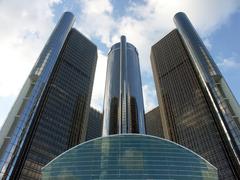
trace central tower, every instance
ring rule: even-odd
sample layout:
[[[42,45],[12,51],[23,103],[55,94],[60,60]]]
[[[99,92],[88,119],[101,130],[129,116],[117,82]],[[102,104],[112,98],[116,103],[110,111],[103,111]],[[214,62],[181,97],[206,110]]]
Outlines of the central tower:
[[[113,45],[108,55],[108,61],[106,81],[104,103],[104,109],[103,136],[114,134],[129,133],[140,133],[144,134],[145,132],[144,110],[141,80],[139,61],[138,57],[138,53],[135,47],[131,44],[127,42],[125,36],[121,36],[121,41]]]

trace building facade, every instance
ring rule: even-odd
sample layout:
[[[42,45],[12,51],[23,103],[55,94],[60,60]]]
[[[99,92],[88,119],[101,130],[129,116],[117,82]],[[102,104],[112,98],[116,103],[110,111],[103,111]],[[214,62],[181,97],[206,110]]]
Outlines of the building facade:
[[[86,130],[92,89],[97,57],[97,49],[95,45],[75,29],[71,28],[74,22],[74,17],[72,13],[66,12],[62,17],[51,35],[39,57],[37,62],[28,78],[1,131],[1,146],[0,159],[1,177],[4,179],[40,179],[41,168],[58,155],[75,145],[85,140]]]
[[[220,72],[200,38],[190,22],[184,13],[177,13],[174,18],[177,28],[171,32],[153,46],[151,52],[151,60],[160,108],[164,137],[187,147],[205,158],[211,163],[218,168],[219,179],[236,179],[240,176],[239,155],[239,106],[232,94]]]
[[[145,121],[146,127],[146,134],[156,136],[163,138],[164,136],[162,125],[160,113],[159,108],[159,106],[155,108],[145,114],[145,119],[146,123]]]
[[[103,137],[94,139],[78,145],[63,153],[42,168],[42,179],[116,179],[123,180],[130,179],[185,179],[197,179],[201,180],[206,179],[218,179],[217,173],[217,169],[207,161],[195,153],[184,147],[170,141],[153,136],[142,134],[145,132],[144,123],[144,111],[142,105],[142,100],[141,83],[139,65],[135,47],[126,42],[126,38],[123,36],[120,43],[115,44],[112,48],[109,54],[105,94],[104,111],[104,118],[105,127]],[[139,119],[139,115],[143,116]]]
[[[103,134],[104,136],[112,134],[131,133],[145,133],[144,107],[143,104],[142,88],[138,55],[136,48],[131,44],[126,41],[126,36],[121,36],[121,42],[113,45],[108,55],[108,61],[105,90],[104,105],[103,130]]]
[[[43,176],[42,177],[43,180],[58,179],[96,179],[141,180],[151,179],[157,180],[161,179],[168,180],[177,179],[190,180],[194,179],[199,180],[217,180],[217,169],[203,158],[186,148],[170,141],[152,136],[140,134],[121,134],[119,135],[114,135],[98,138],[76,146],[53,160],[42,169]]]
[[[93,108],[90,108],[89,116],[88,121],[87,132],[86,137],[86,141],[96,138],[101,137],[102,135],[103,118],[103,117],[102,113],[101,113]]]

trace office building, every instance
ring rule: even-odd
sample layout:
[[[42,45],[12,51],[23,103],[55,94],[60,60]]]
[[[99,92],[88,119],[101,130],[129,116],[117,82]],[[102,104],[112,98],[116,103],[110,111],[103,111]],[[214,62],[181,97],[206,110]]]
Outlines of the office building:
[[[203,158],[186,148],[175,143],[153,136],[145,135],[144,112],[142,101],[142,92],[139,63],[137,56],[137,52],[134,46],[126,42],[126,38],[122,35],[121,42],[114,45],[109,53],[106,84],[105,89],[104,114],[104,120],[105,126],[103,130],[103,137],[91,140],[76,146],[62,154],[46,165],[42,170],[42,180],[53,179],[120,179],[124,180],[145,179],[217,179],[217,169]]]
[[[108,61],[105,90],[104,106],[103,129],[103,134],[104,136],[112,134],[131,133],[145,133],[144,115],[144,111],[142,89],[138,53],[135,47],[131,44],[126,41],[126,37],[122,36],[120,42],[113,45],[108,55]]]
[[[102,113],[101,113],[93,108],[90,108],[88,122],[86,138],[86,141],[99,137],[103,136],[102,135],[102,130],[103,120]]]
[[[239,154],[240,137],[239,124],[239,106],[227,85],[222,75],[213,60],[193,26],[184,13],[177,13],[174,18],[175,23],[177,28],[171,32],[158,42],[152,46],[151,53],[151,60],[160,109],[164,137],[189,148],[203,157],[218,168],[219,179],[237,179],[240,177]]]
[[[1,131],[0,141],[1,145],[0,160],[1,178],[6,179],[40,179],[41,168],[58,155],[75,145],[85,140],[87,123],[94,76],[97,57],[97,47],[78,31],[72,27],[75,18],[71,12],[65,12],[47,42],[26,82],[23,87]]]
[[[145,114],[145,119],[146,123],[145,121],[146,127],[146,134],[156,136],[163,138],[164,137],[162,125],[160,113],[159,109],[159,105],[158,107],[156,107]]]

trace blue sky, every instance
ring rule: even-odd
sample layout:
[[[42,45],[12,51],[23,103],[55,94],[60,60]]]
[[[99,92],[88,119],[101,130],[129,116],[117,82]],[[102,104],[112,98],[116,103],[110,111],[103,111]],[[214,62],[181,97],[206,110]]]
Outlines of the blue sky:
[[[149,56],[151,46],[172,30],[175,27],[172,19],[175,13],[182,11],[186,13],[202,38],[220,69],[237,99],[240,103],[240,48],[239,44],[240,40],[240,0],[147,0],[69,0],[24,0],[20,1],[16,0],[2,0],[0,3],[0,23],[2,28],[0,28],[0,102],[0,126],[2,125],[22,86],[56,23],[59,19],[64,11],[72,11],[76,17],[75,27],[94,42],[98,47],[98,59],[91,105],[102,111],[102,107],[107,59],[107,53],[111,45],[119,41],[120,35],[125,34],[128,40],[137,47],[139,54],[142,76],[145,111],[148,111],[158,105],[156,96]]]

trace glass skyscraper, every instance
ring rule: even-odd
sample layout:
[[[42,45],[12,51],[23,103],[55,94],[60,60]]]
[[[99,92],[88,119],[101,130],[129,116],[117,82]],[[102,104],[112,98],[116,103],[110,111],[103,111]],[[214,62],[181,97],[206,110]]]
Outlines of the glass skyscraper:
[[[112,134],[131,133],[145,133],[143,97],[142,94],[142,88],[139,63],[138,53],[135,47],[131,44],[126,41],[126,36],[121,36],[121,42],[113,45],[108,55],[108,63],[106,79],[105,91],[104,106],[103,129],[103,134],[104,136]]]
[[[38,59],[32,71],[22,89],[6,121],[1,130],[0,143],[1,147],[0,156],[0,162],[1,178],[6,179],[40,179],[41,168],[54,158],[61,153],[85,140],[86,130],[92,89],[97,57],[97,47],[85,37],[75,29],[72,26],[74,22],[74,17],[72,13],[66,11],[61,18],[47,42]]]
[[[174,18],[177,28],[171,32],[153,46],[151,52],[151,60],[160,108],[162,124],[165,138],[172,140],[189,148],[208,160],[212,164],[217,167],[220,179],[237,179],[240,175],[239,153],[240,129],[240,110],[238,104],[227,85],[223,77],[200,38],[187,17],[184,13],[177,13]]]
[[[88,141],[76,146],[62,154],[46,165],[42,170],[42,177],[44,180],[53,179],[120,179],[124,180],[154,179],[164,179],[168,180],[177,179],[196,179],[203,180],[217,179],[217,169],[204,159],[190,150],[175,143],[153,136],[145,135],[144,113],[139,63],[136,48],[129,43],[126,43],[126,38],[122,35],[120,43],[113,45],[109,53],[108,60],[107,76],[105,90],[104,113],[104,120],[103,137]]]

